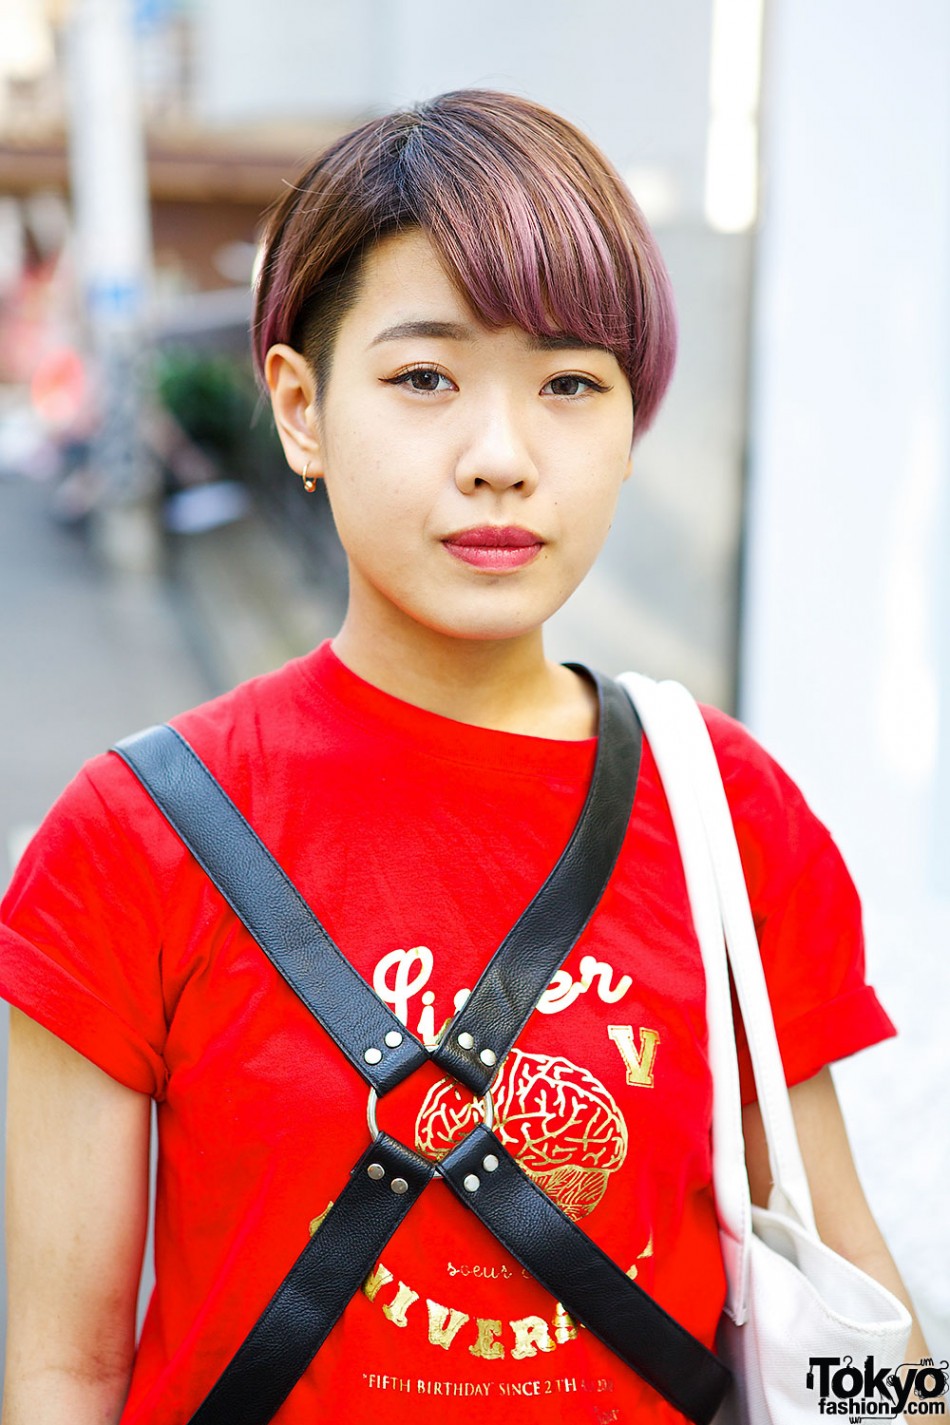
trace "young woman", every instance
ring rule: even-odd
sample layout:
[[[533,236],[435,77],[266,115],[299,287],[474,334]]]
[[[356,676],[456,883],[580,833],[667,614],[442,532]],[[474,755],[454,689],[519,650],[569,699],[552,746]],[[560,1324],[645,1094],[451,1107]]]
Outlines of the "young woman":
[[[666,270],[636,205],[605,158],[567,122],[523,99],[472,90],[369,123],[335,144],[282,197],[269,222],[257,292],[255,349],[289,465],[309,488],[324,480],[349,567],[349,610],[333,642],[174,721],[314,909],[345,956],[411,1033],[430,1046],[555,864],[580,814],[595,758],[599,696],[589,675],[545,660],[542,626],[585,576],[606,536],[637,437],[652,421],[674,364],[674,319]],[[3,906],[0,987],[12,1006],[8,1216],[11,1308],[4,1425],[182,1425],[191,1418],[334,1203],[366,1145],[366,1084],[261,952],[119,756],[100,756],[68,788],[21,863]],[[710,1178],[710,1098],[702,972],[669,813],[647,746],[620,856],[597,911],[497,1073],[496,1132],[533,1181],[684,1328],[711,1347],[725,1289]],[[397,1410],[422,1422],[501,1406],[511,1420],[679,1420],[677,1412],[553,1299],[438,1181],[416,1201],[275,1420],[361,1422]],[[787,777],[736,722],[707,713],[735,820],[822,1236],[897,1292],[903,1291],[856,1179],[827,1064],[894,1032],[864,979],[859,904],[837,850]],[[379,1104],[384,1130],[427,1158],[440,1158],[472,1125],[471,1095],[431,1066]],[[146,1223],[150,1100],[157,1100],[159,1132],[154,1296],[137,1345],[133,1317]],[[750,1178],[757,1201],[769,1191],[760,1128],[742,1045]]]

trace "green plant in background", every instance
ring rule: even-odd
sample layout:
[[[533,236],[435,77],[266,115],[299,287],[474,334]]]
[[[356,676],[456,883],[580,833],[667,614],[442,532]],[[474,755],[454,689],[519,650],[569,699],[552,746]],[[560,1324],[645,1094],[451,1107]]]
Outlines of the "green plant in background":
[[[270,422],[257,419],[258,397],[249,364],[232,356],[178,348],[159,352],[156,360],[155,387],[159,400],[190,440],[224,468],[238,475],[245,473],[251,445],[257,448],[262,434],[270,436]]]
[[[290,473],[277,436],[269,403],[260,396],[249,359],[230,352],[169,345],[155,352],[154,388],[160,407],[171,417],[162,452],[171,489],[221,479],[241,481],[251,493],[257,511],[299,557],[301,577],[325,587],[329,595],[341,598],[345,583],[345,567],[322,482],[317,498],[304,495],[300,480]],[[183,447],[199,454],[196,462]]]

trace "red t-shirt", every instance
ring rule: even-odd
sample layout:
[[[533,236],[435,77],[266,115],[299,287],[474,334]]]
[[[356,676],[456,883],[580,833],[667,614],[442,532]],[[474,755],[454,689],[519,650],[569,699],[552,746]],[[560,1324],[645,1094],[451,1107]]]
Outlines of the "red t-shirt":
[[[366,1087],[234,917],[120,759],[108,754],[89,763],[60,799],[21,863],[1,909],[0,992],[123,1083],[158,1099],[159,1151],[155,1245],[157,1286],[147,1314],[122,1425],[177,1425],[188,1420],[260,1313],[367,1145]],[[412,1029],[431,1041],[555,863],[582,808],[596,741],[566,742],[483,730],[416,709],[363,682],[327,646],[175,720],[356,966]],[[597,912],[519,1039],[497,1088],[497,1132],[546,1191],[683,1326],[711,1345],[725,1292],[710,1180],[710,1104],[703,975],[670,817],[648,746],[622,855]],[[681,1418],[540,1289],[440,1182],[428,1186],[276,1419],[283,1425],[362,1422],[395,1409],[423,1425],[465,1402],[501,1407],[513,1421],[673,1421]],[[838,852],[789,779],[735,721],[707,713],[736,824],[788,1077],[793,1082],[894,1031],[864,978],[859,903]],[[469,1112],[468,1096],[431,1072],[426,1086],[418,1076],[380,1105],[380,1126],[432,1156],[446,1149]]]

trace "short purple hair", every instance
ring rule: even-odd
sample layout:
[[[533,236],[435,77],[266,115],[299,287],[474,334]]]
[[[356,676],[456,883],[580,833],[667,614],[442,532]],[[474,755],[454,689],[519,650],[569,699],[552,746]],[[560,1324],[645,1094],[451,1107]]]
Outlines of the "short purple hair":
[[[566,334],[614,353],[632,388],[636,435],[649,427],[672,375],[676,348],[676,322],[669,276],[655,241],[631,194],[605,156],[570,123],[533,101],[499,92],[464,89],[371,121],[331,144],[280,198],[269,215],[255,297],[254,354],[259,376],[269,347],[285,342],[304,352],[314,371],[319,396],[326,387],[338,325],[358,295],[363,256],[373,245],[396,232],[420,228],[433,243],[452,281],[480,321],[492,328],[515,325],[533,335]]]

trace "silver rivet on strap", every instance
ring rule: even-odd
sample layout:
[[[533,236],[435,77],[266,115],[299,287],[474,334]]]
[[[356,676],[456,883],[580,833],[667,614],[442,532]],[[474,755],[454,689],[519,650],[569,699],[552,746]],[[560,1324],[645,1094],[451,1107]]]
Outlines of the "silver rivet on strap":
[[[470,1193],[476,1192],[480,1186],[480,1181],[477,1175],[473,1174],[469,1174],[463,1180],[463,1186],[466,1191]]]
[[[382,1180],[385,1176],[385,1169],[381,1164],[373,1162],[367,1167],[367,1174],[369,1178],[375,1181]]]
[[[367,1064],[374,1065],[379,1064],[382,1059],[382,1051],[376,1047],[369,1047],[364,1051],[363,1056],[364,1060]]]
[[[398,1047],[402,1043],[403,1039],[402,1034],[394,1030],[390,1030],[385,1036],[385,1043],[387,1047],[392,1048]]]
[[[494,1172],[499,1166],[499,1159],[493,1154],[488,1154],[483,1160],[483,1168],[489,1172]]]
[[[497,1057],[494,1051],[490,1049],[483,1049],[479,1055],[480,1060],[488,1067],[494,1067],[497,1062]]]
[[[390,1185],[391,1190],[394,1194],[401,1195],[405,1194],[408,1190],[409,1184],[405,1179],[398,1177],[393,1179]]]
[[[469,1032],[465,1031],[458,1035],[457,1042],[460,1047],[465,1050],[470,1050],[474,1048],[474,1038]]]

